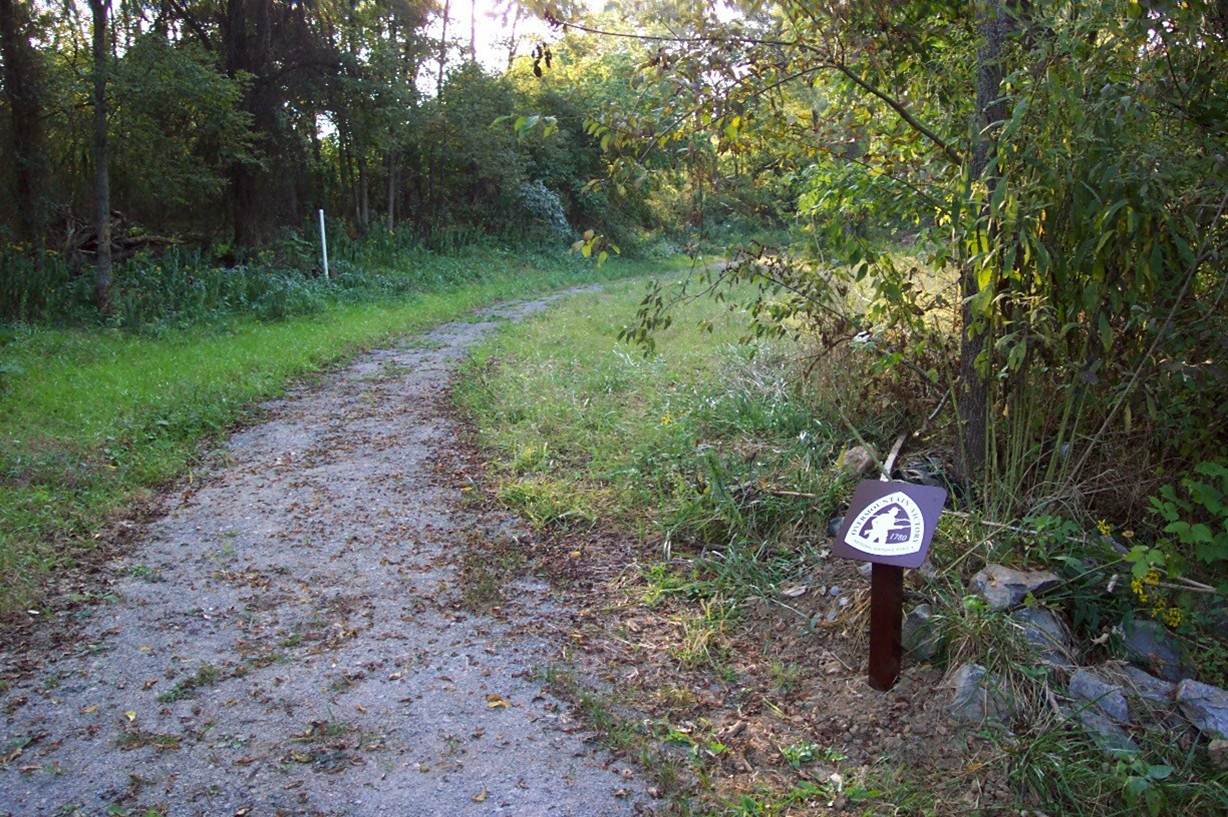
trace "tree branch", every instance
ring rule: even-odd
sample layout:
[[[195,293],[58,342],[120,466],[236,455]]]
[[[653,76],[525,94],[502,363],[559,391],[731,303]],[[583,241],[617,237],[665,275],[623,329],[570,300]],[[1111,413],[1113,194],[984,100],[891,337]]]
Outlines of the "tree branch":
[[[605,30],[559,19],[547,13],[546,20],[553,26],[566,30],[570,28],[596,35],[618,37],[645,41],[702,44],[727,44],[732,43],[780,46],[807,51],[819,56],[820,65],[800,73],[808,73],[821,67],[836,70],[860,88],[881,100],[907,124],[938,147],[951,163],[958,165],[962,164],[962,156],[951,144],[921,122],[900,102],[854,72],[843,59],[834,60],[816,47],[797,40],[783,40],[753,37],[738,37],[654,35],[631,32]]]
[[[942,150],[942,151],[953,164],[958,165],[962,164],[962,158],[958,152],[934,132],[916,119],[899,101],[891,97],[858,75],[842,62],[829,62],[828,66],[838,71],[859,87],[883,101],[912,128],[926,137]]]

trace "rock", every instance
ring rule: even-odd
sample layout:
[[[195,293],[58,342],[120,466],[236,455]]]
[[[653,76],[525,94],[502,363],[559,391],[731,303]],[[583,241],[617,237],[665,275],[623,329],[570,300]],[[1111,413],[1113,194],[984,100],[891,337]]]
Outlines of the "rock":
[[[999,680],[990,674],[983,666],[969,663],[960,667],[951,678],[950,685],[953,689],[951,700],[947,708],[948,714],[957,721],[979,723],[989,720],[1007,721],[1012,717],[1014,708],[1010,697],[1001,687]]]
[[[916,659],[923,661],[930,661],[938,654],[941,648],[942,639],[932,618],[932,610],[930,604],[919,604],[907,613],[902,623],[902,644],[905,650]]]
[[[877,454],[872,447],[857,445],[846,450],[839,458],[838,464],[845,473],[854,477],[862,477],[868,475],[877,467],[878,459]]]
[[[839,534],[841,528],[844,522],[844,516],[837,516],[832,518],[828,521],[826,530],[828,536],[835,537]]]
[[[972,578],[970,587],[986,600],[991,608],[997,610],[1004,610],[1019,605],[1029,594],[1037,595],[1057,585],[1061,579],[1049,571],[1022,571],[996,564],[989,564]]]
[[[940,460],[932,457],[924,457],[922,458],[911,458],[905,461],[899,470],[898,478],[911,483],[946,488],[946,482],[943,464]]]
[[[1105,752],[1109,754],[1118,754],[1138,751],[1138,746],[1126,731],[1117,723],[1108,717],[1100,710],[1093,707],[1089,707],[1078,713],[1080,722],[1096,744]]]
[[[872,576],[873,568],[873,563],[868,562],[858,565],[857,571],[865,578],[869,580]]]
[[[938,577],[938,571],[927,556],[920,566],[915,571],[927,582],[934,582]]]
[[[1057,615],[1049,609],[1040,607],[1026,607],[1012,613],[1011,618],[1021,627],[1024,640],[1033,648],[1042,663],[1055,667],[1067,669],[1073,668],[1074,664],[1071,659],[1072,641],[1068,629]]]
[[[1221,770],[1228,769],[1228,740],[1222,739],[1217,739],[1211,741],[1208,747],[1208,752],[1211,764],[1215,768]]]
[[[1127,694],[1132,694],[1146,701],[1162,704],[1172,704],[1175,692],[1176,684],[1153,676],[1142,670],[1132,665],[1126,665],[1122,670],[1122,674],[1128,682],[1126,689]]]
[[[1081,669],[1072,674],[1068,687],[1072,697],[1085,703],[1087,708],[1094,708],[1118,723],[1127,723],[1131,721],[1129,708],[1122,689],[1091,670]]]
[[[1175,695],[1176,702],[1181,711],[1191,723],[1201,732],[1217,739],[1228,739],[1228,690],[1217,687],[1191,679],[1185,679],[1177,685]]]
[[[1190,730],[1189,725],[1178,711],[1173,698],[1177,685],[1155,677],[1132,665],[1123,662],[1111,661],[1098,666],[1095,671],[1107,681],[1120,689],[1128,702],[1132,722],[1170,734],[1184,733]]]
[[[1120,628],[1123,639],[1123,648],[1128,659],[1138,666],[1165,680],[1175,682],[1188,678],[1191,674],[1184,662],[1175,642],[1162,625],[1155,621],[1135,619]]]

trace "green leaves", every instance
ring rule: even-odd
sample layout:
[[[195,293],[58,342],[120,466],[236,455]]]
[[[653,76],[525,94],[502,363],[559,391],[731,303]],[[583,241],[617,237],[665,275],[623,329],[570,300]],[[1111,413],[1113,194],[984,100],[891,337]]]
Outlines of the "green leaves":
[[[1166,788],[1163,782],[1169,779],[1173,772],[1173,767],[1163,764],[1149,764],[1136,755],[1119,761],[1117,770],[1124,780],[1123,789],[1123,796],[1129,806],[1137,810],[1145,810],[1150,817],[1159,817],[1166,812],[1169,805]]]
[[[503,115],[496,118],[492,123],[492,127],[498,127],[510,124],[511,129],[518,140],[523,141],[534,137],[545,139],[559,132],[558,117],[536,113],[527,115]]]
[[[1124,557],[1127,563],[1132,564],[1131,571],[1133,577],[1140,580],[1144,578],[1152,568],[1165,569],[1168,563],[1168,558],[1163,549],[1144,545],[1136,545]]]
[[[1162,542],[1157,546],[1168,556],[1179,558],[1193,557],[1211,568],[1213,573],[1223,576],[1223,566],[1228,565],[1228,467],[1220,461],[1205,461],[1193,468],[1194,474],[1180,480],[1180,491],[1171,484],[1162,486],[1157,495],[1150,499],[1151,509],[1166,522],[1162,530],[1175,539]]]
[[[211,55],[194,43],[175,45],[153,32],[138,38],[129,50],[118,59],[112,71],[111,88],[116,102],[110,125],[115,177],[128,193],[125,206],[165,211],[169,208],[192,207],[223,191],[232,163],[257,165],[252,118],[240,105],[250,85],[250,77],[230,77],[217,68]],[[83,121],[72,129],[86,132]]]
[[[590,229],[585,231],[581,237],[572,244],[572,250],[579,253],[585,258],[596,257],[596,262],[598,267],[602,266],[608,259],[611,251],[615,254],[621,254],[621,249],[615,244],[611,242],[604,236],[597,234],[594,230]]]

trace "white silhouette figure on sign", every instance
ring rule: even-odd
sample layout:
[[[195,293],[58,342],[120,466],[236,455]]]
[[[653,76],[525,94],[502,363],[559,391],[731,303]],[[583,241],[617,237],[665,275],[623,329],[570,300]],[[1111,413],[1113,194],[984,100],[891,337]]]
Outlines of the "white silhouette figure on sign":
[[[880,547],[886,546],[890,531],[906,526],[906,520],[901,517],[902,510],[898,507],[893,507],[888,511],[881,512],[871,519],[866,540]]]
[[[872,502],[858,513],[849,528],[845,538],[847,544],[867,554],[883,556],[899,556],[919,552],[925,529],[924,519],[919,507],[908,495],[897,491]]]

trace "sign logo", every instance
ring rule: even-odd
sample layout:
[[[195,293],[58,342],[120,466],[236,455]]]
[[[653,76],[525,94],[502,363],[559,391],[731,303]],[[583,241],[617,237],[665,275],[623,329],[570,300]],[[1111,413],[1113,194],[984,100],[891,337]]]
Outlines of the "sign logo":
[[[898,481],[865,480],[858,485],[851,500],[842,526],[833,543],[833,554],[840,557],[910,568],[921,565],[929,546],[946,498],[946,491],[941,488]]]
[[[925,521],[920,508],[906,493],[896,491],[874,501],[857,514],[850,525],[844,541],[850,545],[868,554],[880,556],[904,556],[920,551],[924,537]]]

